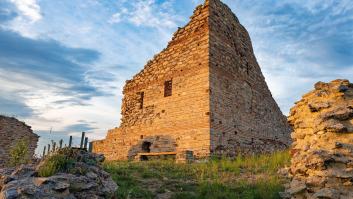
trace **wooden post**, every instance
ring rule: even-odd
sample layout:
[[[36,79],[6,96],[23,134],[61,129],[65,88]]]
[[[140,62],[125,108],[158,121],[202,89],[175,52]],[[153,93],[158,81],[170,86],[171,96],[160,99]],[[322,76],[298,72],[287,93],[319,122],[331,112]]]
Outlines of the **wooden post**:
[[[85,140],[84,145],[84,149],[87,149],[88,141],[88,137],[86,137]]]
[[[56,150],[56,142],[53,142],[53,152],[57,151]]]
[[[69,143],[69,148],[73,147],[72,146],[72,136],[70,136]]]
[[[50,153],[50,144],[48,144],[47,155],[51,154]]]
[[[61,149],[63,144],[63,140],[61,139],[59,142],[59,149]]]
[[[93,151],[93,143],[91,142],[89,142],[89,146],[88,151],[91,152]]]
[[[83,148],[85,136],[85,132],[82,132],[81,142],[80,145],[80,149],[82,149]]]
[[[44,159],[46,151],[46,146],[44,146],[43,152],[43,156],[42,156]]]

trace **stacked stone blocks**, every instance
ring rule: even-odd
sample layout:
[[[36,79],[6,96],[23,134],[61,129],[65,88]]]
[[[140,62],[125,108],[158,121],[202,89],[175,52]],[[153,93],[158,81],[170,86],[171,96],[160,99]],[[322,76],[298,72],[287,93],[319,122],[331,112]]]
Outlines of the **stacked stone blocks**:
[[[315,90],[308,93],[291,109],[289,120],[293,126],[294,130],[292,137],[294,141],[292,147],[292,161],[290,170],[292,176],[292,181],[287,190],[291,197],[299,199],[304,198],[319,198],[348,199],[353,198],[353,85],[347,80],[336,80],[329,83],[318,82],[315,86]]]
[[[30,126],[27,126],[24,122],[20,122],[20,121],[12,117],[0,116],[0,167],[5,167],[8,163],[11,149],[21,140],[28,141],[29,145],[28,147],[30,156],[31,158],[34,154],[35,150],[37,146],[38,139],[39,137],[35,134],[33,132]]]
[[[211,155],[227,155],[232,156],[242,153],[255,153],[268,152],[285,148],[290,144],[290,129],[284,117],[273,99],[259,68],[252,50],[250,38],[245,28],[241,26],[235,16],[227,6],[218,0],[206,0],[204,4],[197,7],[189,23],[184,28],[179,28],[166,48],[147,63],[143,70],[127,81],[123,91],[122,116],[120,127],[110,130],[105,140],[93,142],[93,151],[105,154],[108,159],[133,159],[136,154],[144,151],[142,146],[147,143],[151,143],[150,152],[175,152],[182,154],[191,150],[196,158],[207,157]],[[171,85],[171,92],[167,89],[165,85]],[[166,90],[172,94],[166,95]],[[243,67],[248,67],[245,72]]]

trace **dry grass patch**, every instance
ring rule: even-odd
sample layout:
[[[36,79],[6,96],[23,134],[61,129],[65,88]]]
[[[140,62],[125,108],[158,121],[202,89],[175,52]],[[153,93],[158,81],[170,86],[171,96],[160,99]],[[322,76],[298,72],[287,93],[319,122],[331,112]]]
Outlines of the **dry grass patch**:
[[[104,167],[112,176],[119,186],[117,193],[117,198],[174,198],[178,199],[191,198],[219,199],[224,198],[232,198],[251,199],[262,198],[266,199],[279,198],[278,192],[283,190],[284,180],[276,173],[279,169],[289,164],[290,158],[287,150],[269,155],[262,155],[247,157],[238,157],[234,159],[223,158],[219,159],[215,158],[200,163],[186,164],[176,164],[172,161],[127,162],[105,162]]]

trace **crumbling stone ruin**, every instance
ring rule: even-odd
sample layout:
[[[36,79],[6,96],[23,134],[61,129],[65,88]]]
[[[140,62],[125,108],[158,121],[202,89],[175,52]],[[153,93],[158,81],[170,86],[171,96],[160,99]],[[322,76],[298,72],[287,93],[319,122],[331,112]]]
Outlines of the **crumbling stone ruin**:
[[[104,156],[90,153],[85,150],[68,148],[64,148],[57,151],[44,159],[37,165],[22,165],[16,168],[8,168],[0,169],[0,199],[25,198],[54,198],[77,199],[102,199],[115,198],[114,195],[118,188],[116,184],[112,179],[109,173],[105,172],[101,166],[102,161],[104,161]],[[48,177],[44,176],[40,177],[40,169],[46,165],[51,165],[50,169],[61,167],[64,161],[58,161],[58,158],[53,158],[53,156],[61,155],[70,160],[65,167],[49,176]]]
[[[0,167],[4,167],[7,163],[9,159],[9,153],[12,147],[16,145],[16,143],[22,139],[28,140],[29,144],[29,155],[32,157],[34,154],[37,144],[39,136],[33,133],[30,126],[27,126],[25,123],[18,120],[12,117],[8,117],[2,116],[0,114]]]
[[[234,156],[240,153],[263,153],[285,148],[290,145],[290,127],[273,98],[267,86],[263,75],[254,55],[249,35],[245,28],[241,25],[231,9],[219,0],[206,0],[204,4],[197,7],[189,23],[184,28],[179,28],[166,48],[147,63],[143,70],[127,81],[123,91],[122,116],[120,128],[110,130],[105,140],[93,142],[93,150],[98,153],[104,153],[108,160],[121,160],[135,157],[139,152],[176,152],[180,154],[191,150],[196,158],[214,155],[223,155]]]
[[[289,189],[287,191],[291,194],[292,198],[321,198],[344,199],[349,199],[353,198],[353,85],[347,80],[336,80],[329,83],[318,82],[315,86],[315,90],[308,93],[291,109],[289,120],[294,129],[292,136],[294,141],[292,147],[292,161],[290,171],[293,176]]]

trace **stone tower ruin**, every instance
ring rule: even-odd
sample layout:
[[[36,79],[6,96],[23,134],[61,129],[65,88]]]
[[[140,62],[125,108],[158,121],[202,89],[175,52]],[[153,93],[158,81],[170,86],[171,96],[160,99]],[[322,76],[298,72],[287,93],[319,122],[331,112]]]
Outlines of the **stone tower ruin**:
[[[103,153],[110,160],[121,160],[135,157],[139,152],[174,152],[178,154],[188,151],[192,151],[196,158],[214,155],[223,155],[234,156],[240,153],[248,154],[269,152],[285,148],[290,145],[290,127],[273,98],[267,86],[263,75],[254,55],[249,35],[245,28],[241,25],[231,9],[219,0],[206,0],[204,4],[197,7],[189,23],[184,28],[179,28],[166,48],[147,63],[143,70],[127,81],[123,91],[122,116],[120,127],[110,130],[104,140],[93,142],[93,151],[99,153]]]

